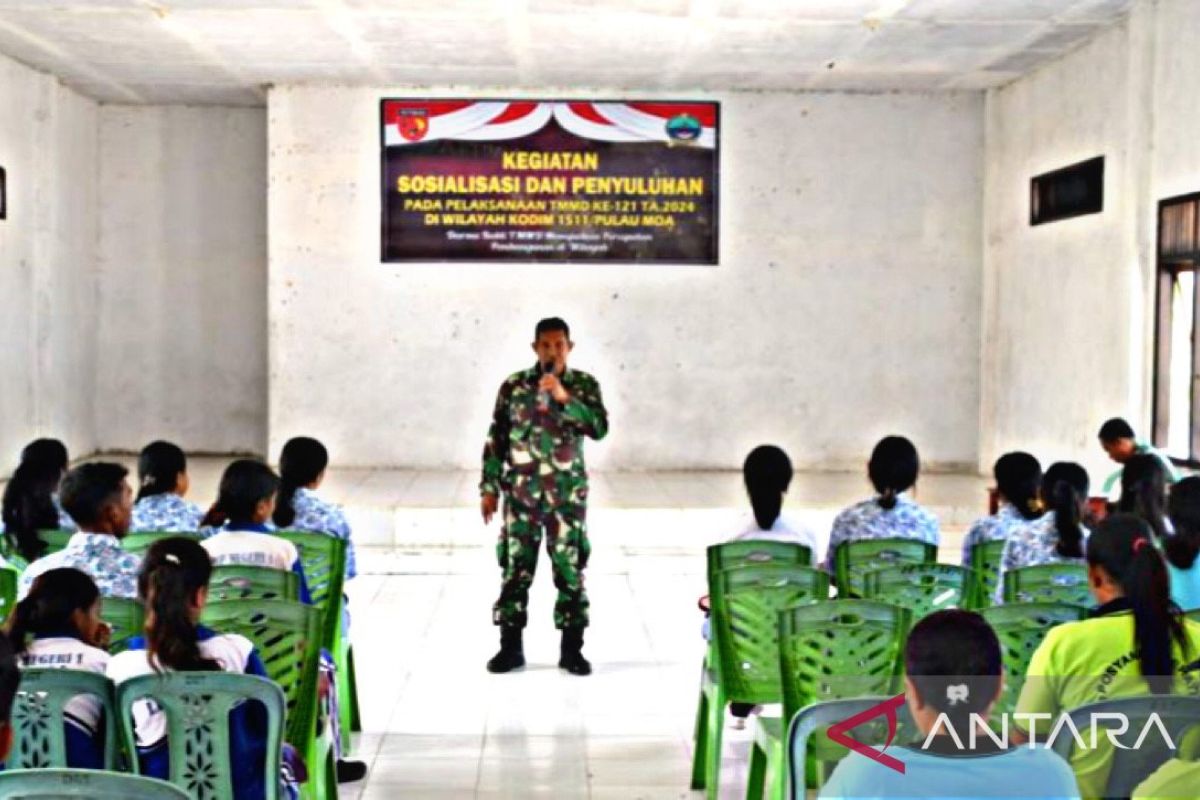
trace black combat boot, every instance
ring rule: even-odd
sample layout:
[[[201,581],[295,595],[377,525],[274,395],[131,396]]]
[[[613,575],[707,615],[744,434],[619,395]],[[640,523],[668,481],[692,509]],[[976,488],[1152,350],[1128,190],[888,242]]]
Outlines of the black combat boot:
[[[488,671],[492,673],[506,673],[525,666],[525,659],[523,653],[522,628],[513,626],[503,625],[501,629],[501,649],[487,664]]]
[[[581,652],[583,644],[583,627],[572,627],[562,629],[561,655],[558,666],[573,675],[584,676],[591,674],[592,669],[591,665],[584,657]]]

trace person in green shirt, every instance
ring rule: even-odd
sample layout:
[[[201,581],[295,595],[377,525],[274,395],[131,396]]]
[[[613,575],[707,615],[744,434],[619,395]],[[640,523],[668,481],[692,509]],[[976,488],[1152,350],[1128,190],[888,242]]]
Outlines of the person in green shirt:
[[[1101,427],[1098,436],[1102,447],[1111,460],[1123,466],[1106,479],[1102,487],[1102,491],[1105,497],[1111,497],[1111,493],[1120,481],[1124,466],[1130,459],[1139,454],[1152,455],[1162,462],[1169,483],[1176,483],[1181,476],[1168,456],[1155,448],[1147,442],[1138,439],[1129,423],[1120,417],[1107,420]]]
[[[1166,566],[1147,522],[1136,515],[1118,513],[1103,520],[1093,533],[1087,545],[1088,581],[1098,606],[1087,620],[1059,625],[1049,631],[1031,659],[1014,716],[1013,739],[1019,741],[1033,737],[1044,742],[1063,713],[1094,702],[1149,693],[1200,696],[1200,624],[1186,619],[1170,599]],[[1111,747],[1102,733],[1095,748],[1076,748],[1071,760],[1083,798],[1103,798],[1111,765]],[[1049,715],[1035,720],[1029,715]]]

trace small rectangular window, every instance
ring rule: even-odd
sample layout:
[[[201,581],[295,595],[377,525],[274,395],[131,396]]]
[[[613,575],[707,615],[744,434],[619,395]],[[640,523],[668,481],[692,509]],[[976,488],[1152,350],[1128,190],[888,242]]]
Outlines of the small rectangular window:
[[[1104,157],[1102,156],[1038,176],[1031,180],[1031,225],[1037,225],[1087,214],[1098,213],[1103,210]]]
[[[1158,277],[1154,379],[1153,437],[1156,445],[1165,449],[1172,458],[1193,463],[1200,462],[1200,394],[1195,391],[1200,375],[1200,349],[1197,345],[1197,311],[1200,306],[1200,281],[1196,278],[1200,267],[1200,193],[1162,201],[1159,206],[1159,232],[1157,253]]]

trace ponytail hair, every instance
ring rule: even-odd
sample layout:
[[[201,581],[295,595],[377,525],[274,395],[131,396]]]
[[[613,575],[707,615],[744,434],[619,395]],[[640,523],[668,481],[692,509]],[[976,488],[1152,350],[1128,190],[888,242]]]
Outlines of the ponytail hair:
[[[743,465],[744,482],[751,501],[756,523],[761,530],[770,530],[781,514],[783,499],[793,477],[793,468],[789,458],[783,450],[773,445],[760,445],[750,452]]]
[[[1039,494],[1042,477],[1041,465],[1034,456],[1026,452],[1016,451],[1002,455],[994,464],[994,473],[998,492],[1027,520],[1038,519],[1042,514],[1042,507],[1039,501]]]
[[[297,490],[314,482],[325,471],[329,460],[327,451],[322,443],[312,437],[296,437],[289,440],[282,449],[280,457],[280,480],[279,495],[273,517],[276,527],[285,528],[293,524],[296,516],[293,501]]]
[[[898,495],[910,489],[916,482],[919,472],[919,457],[915,446],[905,437],[892,435],[881,439],[873,450],[868,466],[868,475],[879,496],[877,502],[884,510],[896,507]]]
[[[1043,503],[1055,513],[1055,527],[1058,540],[1056,551],[1059,556],[1065,558],[1080,558],[1084,557],[1082,533],[1082,507],[1088,495],[1090,482],[1086,470],[1075,462],[1057,462],[1048,469],[1043,477],[1041,490]]]
[[[216,502],[208,511],[201,523],[201,527],[219,527],[227,523],[247,523],[252,521],[258,504],[276,494],[279,487],[279,478],[265,463],[251,459],[240,459],[231,463],[223,473]]]
[[[1125,462],[1121,477],[1121,494],[1118,504],[1118,511],[1135,514],[1143,518],[1150,527],[1155,537],[1160,541],[1164,540],[1168,534],[1165,520],[1166,472],[1159,458],[1150,454],[1136,454]]]
[[[1192,476],[1179,481],[1172,487],[1168,503],[1169,518],[1173,524],[1174,532],[1164,540],[1164,551],[1167,561],[1178,569],[1185,570],[1190,569],[1195,564],[1200,553],[1200,477]]]
[[[160,440],[151,443],[143,448],[139,456],[138,466],[139,488],[136,500],[157,495],[173,493],[176,488],[179,474],[187,472],[186,455],[181,448],[172,443]]]
[[[1172,656],[1172,641],[1178,643],[1186,656],[1190,648],[1183,625],[1181,613],[1170,598],[1168,573],[1162,556],[1154,545],[1150,525],[1138,515],[1119,513],[1103,519],[1090,539],[1086,550],[1089,566],[1102,568],[1119,588],[1132,607],[1135,626],[1135,648],[1139,657],[1141,672],[1154,694],[1171,693],[1176,666]]]
[[[208,586],[213,565],[206,550],[198,543],[186,537],[171,537],[156,541],[148,551],[139,574],[138,584],[139,594],[146,607],[146,625],[145,630],[148,653],[156,670],[199,671],[220,671],[220,664],[203,656],[200,651],[196,624],[192,617],[198,593]]]
[[[58,568],[47,571],[35,578],[26,597],[16,605],[9,626],[9,636],[16,652],[23,653],[27,651],[30,637],[58,633],[73,629],[74,625],[72,618],[75,611],[88,612],[101,596],[94,580],[87,574],[74,568]]]
[[[54,503],[53,498],[69,462],[67,449],[60,441],[53,439],[37,439],[23,449],[20,462],[5,488],[0,512],[4,525],[4,536],[9,547],[17,551],[27,561],[31,562],[45,554],[46,545],[38,535],[38,530],[58,528],[60,523],[58,510]]]

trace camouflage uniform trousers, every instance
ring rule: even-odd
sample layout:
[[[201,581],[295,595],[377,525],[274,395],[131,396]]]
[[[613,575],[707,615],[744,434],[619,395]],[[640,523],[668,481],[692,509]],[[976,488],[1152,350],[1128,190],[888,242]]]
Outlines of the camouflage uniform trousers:
[[[543,504],[535,508],[524,506],[506,497],[504,503],[504,525],[497,544],[497,559],[503,571],[501,592],[493,611],[494,624],[524,628],[527,622],[528,595],[536,570],[540,546],[544,533],[558,595],[554,611],[555,628],[587,627],[589,603],[585,590],[583,573],[591,550],[586,531],[586,504],[569,504],[553,507]]]

